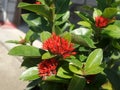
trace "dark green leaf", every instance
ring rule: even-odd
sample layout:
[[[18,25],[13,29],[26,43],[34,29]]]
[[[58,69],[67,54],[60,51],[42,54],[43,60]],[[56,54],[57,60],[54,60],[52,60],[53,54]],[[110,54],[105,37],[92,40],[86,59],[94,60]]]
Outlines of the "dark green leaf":
[[[61,14],[66,12],[67,10],[68,12],[70,0],[57,0],[56,2],[55,0],[56,13],[59,14],[57,13]]]
[[[44,80],[46,81],[50,81],[60,83],[65,83],[65,84],[69,83],[69,80],[64,78],[61,78],[57,76],[49,76]]]
[[[43,15],[41,16],[48,18],[48,20],[52,21],[51,20],[51,15],[50,17],[51,13],[49,7],[48,7],[45,5],[40,4],[42,5],[31,4],[22,2],[20,3],[19,3],[18,7],[20,7],[20,8],[28,10],[34,12],[39,15]]]
[[[35,58],[26,57],[22,58],[24,59],[21,66],[28,68],[32,67],[37,66],[38,63],[40,63],[40,58]]]
[[[71,80],[67,90],[84,90],[85,84],[86,86],[86,81],[84,77],[75,75],[76,76],[73,76],[72,80]]]

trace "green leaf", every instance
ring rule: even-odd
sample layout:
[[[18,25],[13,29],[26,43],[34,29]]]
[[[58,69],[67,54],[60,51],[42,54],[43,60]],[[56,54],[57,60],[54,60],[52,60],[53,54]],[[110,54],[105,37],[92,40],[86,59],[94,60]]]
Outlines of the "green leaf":
[[[117,8],[105,8],[105,10],[104,10],[102,15],[107,18],[113,18],[117,13]]]
[[[98,9],[100,9],[102,12],[107,6],[106,0],[96,0]]]
[[[69,64],[69,70],[74,73],[76,74],[83,75],[84,75],[82,71],[79,67],[75,66],[76,65]]]
[[[56,14],[56,18],[55,25],[60,25],[66,22],[66,20],[67,22],[70,16],[70,12],[68,11],[63,14]]]
[[[120,29],[120,20],[115,20],[114,25],[118,26]]]
[[[109,25],[109,26],[103,29],[101,33],[104,35],[105,35],[112,38],[119,39],[120,37],[120,28],[118,26],[114,25]]]
[[[92,25],[94,25],[92,21],[94,19],[91,18],[87,15],[81,12],[78,11],[74,13],[78,14],[77,15],[85,21],[86,21]],[[91,19],[92,19],[92,20],[91,21]]]
[[[35,33],[31,30],[28,30],[27,34],[26,32],[25,41],[28,42],[32,40],[30,40],[31,36]]]
[[[6,41],[6,43],[9,43],[20,44],[18,40],[10,40]]]
[[[58,83],[65,83],[65,84],[69,83],[69,80],[67,79],[61,78],[57,76],[51,75],[53,76],[50,76],[46,77],[45,81],[50,81]]]
[[[38,62],[39,64],[41,60],[39,59],[41,58],[35,58],[25,57],[24,56],[23,61],[21,65],[23,67],[28,68],[32,67],[37,66]]]
[[[50,38],[51,35],[52,34],[46,31],[42,31],[44,32],[40,33],[40,38],[42,42],[46,41],[49,37]]]
[[[53,82],[43,82],[41,86],[42,88],[42,90],[64,90],[65,88],[64,84]]]
[[[88,29],[80,28],[81,29],[76,29],[70,33],[72,33],[72,42],[82,45],[88,47],[95,48],[95,45],[93,44],[95,44],[93,40],[91,39],[89,34],[92,32]]]
[[[119,49],[120,51],[120,44],[117,40],[113,40],[112,43],[112,44],[114,47],[115,48]]]
[[[22,46],[17,46],[11,49],[8,54],[10,55],[21,56],[31,56],[29,57],[35,56],[33,57],[37,56],[41,56],[40,49],[37,48],[32,46],[20,45]]]
[[[68,79],[72,78],[72,73],[71,73],[66,65],[66,64],[62,66],[58,69],[57,73],[57,77],[58,75],[59,77]]]
[[[38,74],[39,74],[38,69],[37,67],[32,67],[23,72],[21,76],[20,77],[21,80],[29,81],[34,80],[40,78]]]
[[[60,13],[58,14],[65,13],[67,10],[68,12],[70,0],[56,0],[58,1],[54,1],[56,9],[56,12],[57,14]]]
[[[71,33],[67,32],[65,32],[60,36],[63,38],[69,41],[70,43],[71,41]]]
[[[93,17],[95,21],[95,17],[100,16],[102,15],[102,11],[96,8],[94,8]]]
[[[47,18],[49,18],[47,19],[51,21],[51,15],[50,17],[51,13],[49,7],[48,7],[45,5],[40,4],[42,5],[31,4],[22,2],[20,3],[19,3],[18,7],[24,9],[31,11],[39,15],[41,15]]]
[[[101,66],[100,68],[100,66],[102,62],[103,57],[103,53],[102,49],[96,49],[92,52],[91,52],[87,59],[84,69],[85,71],[86,76],[87,75],[100,73],[103,69]]]
[[[50,30],[50,28],[46,19],[41,16],[34,13],[30,13],[28,14],[22,14],[22,16],[23,20],[27,23],[31,30],[35,32],[48,31]]]
[[[42,55],[42,59],[49,59],[54,57],[57,56],[50,53],[51,52],[47,52]]]
[[[71,64],[77,67],[81,68],[82,66],[82,62],[81,62],[77,59],[72,58],[68,59],[64,59],[67,61]]]
[[[102,89],[107,90],[113,90],[111,83],[108,81],[102,85]]]
[[[78,27],[80,28],[75,29],[72,31],[70,32],[73,34],[77,35],[81,35],[86,36],[87,34],[87,36],[90,35],[91,35],[91,29],[86,28],[82,27]]]
[[[74,75],[71,81],[70,82],[70,83],[67,90],[84,90],[85,84],[86,86],[86,81],[84,77],[76,75]]]
[[[91,24],[86,21],[80,21],[76,24],[81,25],[85,27],[91,28]]]

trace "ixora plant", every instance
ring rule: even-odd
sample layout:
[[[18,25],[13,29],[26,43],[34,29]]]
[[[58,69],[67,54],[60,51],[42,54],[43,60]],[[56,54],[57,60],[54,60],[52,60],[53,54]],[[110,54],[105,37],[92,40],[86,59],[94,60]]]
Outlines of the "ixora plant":
[[[26,90],[119,90],[120,88],[120,49],[120,27],[119,12],[119,8],[120,0],[96,0],[98,6],[90,9],[93,14],[92,15],[86,12],[76,11],[74,12],[82,19],[78,23],[79,27],[77,27],[69,21],[70,15],[69,8],[71,4],[70,0],[39,0],[34,4],[25,3],[21,2],[17,7],[31,11],[30,13],[24,14],[23,13],[22,17],[29,27],[28,33],[27,31],[25,38],[19,41],[15,41],[18,45],[10,50],[8,54],[18,56],[23,56],[23,61],[21,66],[26,67],[26,70],[21,74],[20,79],[22,80],[29,81],[29,85],[26,88]],[[33,46],[34,41],[39,39],[43,45],[38,47]],[[13,40],[8,42],[14,42]]]

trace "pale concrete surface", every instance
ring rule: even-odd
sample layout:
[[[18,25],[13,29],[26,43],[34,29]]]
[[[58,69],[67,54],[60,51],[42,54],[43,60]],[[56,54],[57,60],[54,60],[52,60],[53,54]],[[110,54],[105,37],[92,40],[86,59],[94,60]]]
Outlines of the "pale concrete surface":
[[[28,83],[28,82],[23,81],[19,79],[20,76],[25,69],[26,68],[22,68],[20,67],[21,65],[22,60],[21,57],[17,57],[8,55],[9,50],[17,45],[9,43],[6,43],[6,41],[11,40],[20,40],[20,37],[24,38],[25,37],[25,33],[20,30],[19,29],[14,27],[15,26],[7,25],[2,25],[4,26],[0,26],[0,90],[24,90]],[[35,41],[34,44],[34,46],[39,48],[41,47],[41,43],[39,41]]]
[[[19,61],[22,61],[20,57],[16,57],[8,55],[9,50],[16,45],[8,43],[5,42],[8,40],[19,40],[19,36],[25,37],[24,36],[25,34],[15,28],[3,26],[1,27],[0,28],[0,90],[24,90],[27,84],[27,82],[25,82],[19,79],[19,77],[24,70],[24,68],[19,67],[21,66],[21,62]]]

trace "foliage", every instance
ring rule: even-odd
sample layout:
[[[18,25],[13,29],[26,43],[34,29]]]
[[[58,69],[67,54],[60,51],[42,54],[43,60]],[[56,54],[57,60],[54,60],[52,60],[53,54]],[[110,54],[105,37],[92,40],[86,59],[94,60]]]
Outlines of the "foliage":
[[[30,30],[26,34],[25,38],[20,41],[7,41],[9,42],[19,44],[19,45],[11,49],[9,52],[10,55],[19,56],[23,56],[23,61],[21,66],[25,66],[27,70],[23,72],[19,79],[23,80],[31,82],[30,83],[25,90],[34,90],[35,88],[39,88],[36,90],[119,90],[120,88],[120,58],[120,21],[117,17],[119,16],[119,8],[120,0],[96,0],[97,6],[92,8],[92,15],[86,12],[76,11],[75,12],[81,20],[78,23],[79,27],[76,27],[72,22],[71,24],[69,20],[70,16],[70,12],[69,9],[71,1],[69,0],[38,0],[35,4],[23,3],[24,2],[19,3],[18,7],[27,10],[31,11],[31,13],[23,14],[22,17],[24,21],[28,24]],[[34,48],[33,44],[35,40],[40,40],[43,46],[35,47]]]

